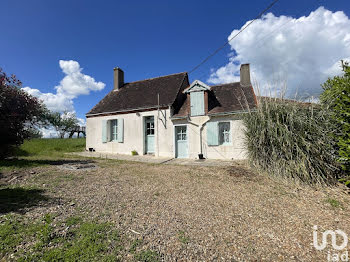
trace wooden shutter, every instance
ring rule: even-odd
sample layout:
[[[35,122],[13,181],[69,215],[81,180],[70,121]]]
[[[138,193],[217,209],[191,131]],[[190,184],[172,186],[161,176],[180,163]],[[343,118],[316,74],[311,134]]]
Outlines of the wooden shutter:
[[[106,143],[107,141],[107,120],[102,120],[102,143]]]
[[[218,122],[208,122],[206,123],[207,135],[207,144],[213,146],[218,145],[219,143],[219,137],[218,132],[219,134]]]
[[[118,118],[117,122],[118,124],[117,126],[118,130],[117,134],[118,138],[117,136],[117,140],[119,143],[123,143],[124,134],[123,130],[124,132],[124,123],[123,118]]]
[[[204,115],[204,92],[202,91],[198,92],[191,92],[190,96],[191,110],[191,116],[195,116]]]

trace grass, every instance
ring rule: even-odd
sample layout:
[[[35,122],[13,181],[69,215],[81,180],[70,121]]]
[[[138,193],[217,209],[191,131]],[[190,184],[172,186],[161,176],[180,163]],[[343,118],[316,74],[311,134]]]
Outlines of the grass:
[[[46,214],[42,219],[34,221],[24,220],[20,215],[6,215],[0,225],[0,257],[6,260],[6,256],[19,261],[119,261],[119,252],[123,249],[118,231],[114,229],[112,225],[108,223],[102,223],[94,221],[85,221],[80,217],[71,217],[61,223],[55,222],[53,214]],[[26,250],[31,250],[31,252],[26,252]]]
[[[187,237],[184,231],[179,231],[178,234],[178,239],[181,243],[185,244],[185,245],[189,243],[190,240],[188,236]]]
[[[26,140],[21,146],[18,152],[18,156],[34,156],[39,157],[37,156],[52,157],[61,156],[65,153],[81,151],[85,150],[85,138],[69,138],[67,139],[36,139]]]
[[[17,212],[21,212],[25,208],[31,207],[40,204],[49,200],[49,198],[43,194],[45,190],[35,188],[21,187],[0,187],[0,213]]]
[[[13,170],[17,168],[26,168],[42,166],[56,164],[61,164],[62,160],[58,161],[58,159],[65,159],[78,158],[66,155],[66,153],[83,151],[85,148],[85,138],[72,138],[70,139],[35,139],[27,140],[17,149],[16,154],[16,158],[12,158],[3,160],[0,160],[0,170]]]
[[[145,262],[156,262],[160,261],[160,257],[158,253],[154,251],[150,250],[147,249],[140,252],[135,255],[135,259],[136,261]]]
[[[343,206],[338,200],[330,198],[327,198],[326,201],[328,203],[333,207],[336,208],[343,208]]]

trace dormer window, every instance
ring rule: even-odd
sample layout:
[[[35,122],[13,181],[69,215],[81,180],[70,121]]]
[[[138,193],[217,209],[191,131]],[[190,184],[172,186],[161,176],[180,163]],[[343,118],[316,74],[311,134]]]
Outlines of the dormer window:
[[[184,94],[185,92],[189,96],[190,102],[190,115],[193,116],[202,116],[206,114],[206,105],[208,101],[206,101],[207,97],[208,97],[206,93],[210,90],[210,87],[202,82],[198,80],[195,80],[190,86],[190,87],[184,90]]]

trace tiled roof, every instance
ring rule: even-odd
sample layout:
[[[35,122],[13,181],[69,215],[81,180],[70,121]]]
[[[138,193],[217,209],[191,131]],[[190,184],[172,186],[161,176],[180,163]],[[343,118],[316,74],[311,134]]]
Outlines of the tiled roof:
[[[213,115],[223,113],[238,112],[256,108],[257,103],[255,94],[251,85],[246,87],[241,86],[239,82],[235,82],[237,83],[233,83],[211,86],[211,91],[208,91],[208,115]],[[187,97],[181,108],[173,117],[184,117],[189,115],[189,102]]]
[[[179,93],[181,93],[184,88],[188,86],[188,76],[186,72],[175,74],[124,84],[118,91],[113,90],[107,94],[104,98],[87,113],[87,116],[97,114],[128,111],[139,109],[153,108],[158,106],[158,93],[159,95],[159,103],[160,107],[169,106],[173,104]]]

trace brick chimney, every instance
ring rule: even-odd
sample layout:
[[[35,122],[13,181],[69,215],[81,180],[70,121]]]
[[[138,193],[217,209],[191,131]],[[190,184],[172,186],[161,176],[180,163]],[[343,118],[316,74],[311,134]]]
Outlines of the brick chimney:
[[[120,90],[120,89],[124,84],[124,74],[123,70],[117,67],[115,68],[114,69],[114,88],[112,88],[116,91]]]
[[[241,86],[251,86],[250,73],[250,65],[248,64],[242,64],[240,68],[240,82]]]

